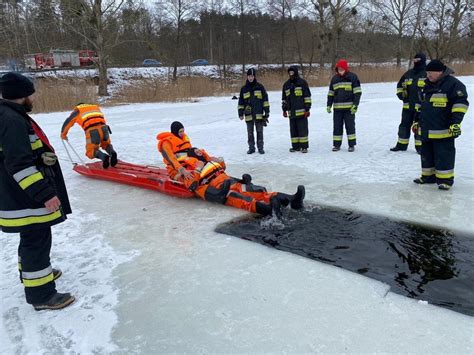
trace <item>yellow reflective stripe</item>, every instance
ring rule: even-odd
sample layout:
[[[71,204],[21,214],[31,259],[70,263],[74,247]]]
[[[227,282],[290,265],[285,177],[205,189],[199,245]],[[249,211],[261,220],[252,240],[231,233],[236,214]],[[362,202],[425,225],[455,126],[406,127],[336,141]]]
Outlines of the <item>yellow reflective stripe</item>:
[[[415,139],[415,146],[421,146],[422,145],[422,141],[417,139]]]
[[[342,82],[344,83],[338,83],[333,85],[334,90],[342,89],[347,90],[352,90],[352,83]]]
[[[36,141],[31,143],[31,146],[32,150],[35,150],[43,147],[43,144],[41,140],[39,139],[37,140]]]
[[[454,104],[451,111],[453,113],[457,112],[462,113],[466,113],[468,109],[468,105],[462,104]]]
[[[425,82],[425,78],[420,78],[419,80],[418,78],[417,86],[421,88],[423,88],[424,87],[426,83]]]
[[[431,176],[435,174],[435,168],[433,167],[431,168],[422,168],[422,176]]]
[[[299,143],[299,137],[294,137],[296,138],[291,138],[291,142],[294,143]]]
[[[104,116],[102,112],[98,111],[93,111],[86,113],[81,116],[83,121],[91,117],[98,117],[103,118]]]
[[[305,98],[304,99],[304,103],[312,103],[311,97],[307,97]]]
[[[39,216],[34,216],[19,218],[14,218],[10,219],[0,218],[0,225],[7,227],[17,227],[29,225],[39,223],[46,223],[54,220],[61,217],[61,213],[59,210],[54,212],[47,215]]]
[[[333,136],[333,141],[342,141],[343,140],[343,136]]]
[[[251,121],[253,119],[252,115],[245,115],[245,121]]]
[[[303,109],[299,109],[301,110],[295,110],[295,116],[303,116],[305,112],[305,110]]]
[[[263,119],[263,115],[261,114],[256,114],[255,117],[257,119],[261,119],[259,120]]]
[[[309,139],[306,135],[306,137],[300,137],[299,140],[300,143],[306,143],[310,140]]]
[[[356,138],[356,134],[351,134],[347,136],[348,138],[348,140],[355,140]]]
[[[450,130],[429,130],[428,133],[428,138],[440,139],[445,138],[451,138],[452,136],[452,134],[448,131]]]
[[[402,88],[397,88],[397,95],[399,93],[403,93],[404,91],[404,89]]]
[[[25,287],[36,287],[44,285],[52,281],[53,281],[54,277],[52,272],[51,274],[41,278],[31,280],[22,278],[22,280]]]
[[[243,105],[238,105],[238,109],[244,109],[245,106]]]
[[[25,178],[19,182],[20,187],[24,190],[36,182],[43,179],[43,174],[42,176],[41,172],[37,172]]]
[[[403,144],[409,144],[409,139],[398,138],[398,143]]]
[[[264,107],[269,107],[270,106],[268,101],[264,101],[263,106]]]
[[[436,177],[442,179],[448,179],[454,177],[454,170],[449,170],[447,171],[436,171]]]
[[[334,109],[350,109],[352,107],[353,103],[354,102],[344,102],[340,103],[334,103],[333,105]]]
[[[250,98],[250,94],[251,93],[247,92],[243,94],[243,98],[245,99]]]
[[[409,78],[411,79],[405,79],[404,84],[407,85],[411,85],[413,83],[413,79]]]
[[[403,109],[409,109],[409,104],[408,103],[404,103],[403,105]]]
[[[333,91],[329,91],[328,94],[328,96],[332,97],[333,95],[334,97],[334,92]]]
[[[291,90],[287,89],[289,90],[285,90],[286,97],[287,96],[289,96],[291,92]]]

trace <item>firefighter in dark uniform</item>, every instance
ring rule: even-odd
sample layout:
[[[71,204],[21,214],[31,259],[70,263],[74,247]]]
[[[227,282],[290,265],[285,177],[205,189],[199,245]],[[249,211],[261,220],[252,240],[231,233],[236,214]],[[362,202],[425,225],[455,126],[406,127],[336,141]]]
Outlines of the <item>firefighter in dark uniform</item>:
[[[247,125],[248,141],[249,151],[248,149],[247,154],[253,154],[255,151],[254,126],[257,134],[257,146],[259,154],[264,154],[264,148],[263,127],[267,125],[270,111],[270,107],[267,93],[263,85],[257,82],[255,69],[251,68],[247,71],[247,77],[246,84],[241,88],[239,97],[238,108],[238,114],[240,119],[245,121]]]
[[[362,94],[360,82],[356,74],[349,71],[348,63],[344,60],[339,60],[335,67],[336,75],[334,75],[330,83],[327,102],[327,112],[331,114],[331,108],[334,107],[333,122],[333,151],[339,151],[343,140],[343,128],[345,124],[348,143],[348,151],[353,153],[356,143],[355,117],[360,101],[361,94]]]
[[[406,151],[409,143],[410,134],[417,112],[419,112],[421,105],[419,101],[421,91],[425,85],[426,73],[426,56],[422,53],[417,53],[414,57],[414,64],[413,68],[409,70],[402,76],[397,85],[397,96],[403,102],[402,117],[398,132],[398,141],[396,145],[389,150],[393,151]],[[416,132],[414,132],[415,146],[417,152],[420,153],[421,149],[421,141]]]
[[[422,176],[413,181],[418,184],[426,184],[437,183],[440,190],[449,190],[454,182],[455,148],[455,138],[461,135],[461,123],[468,108],[467,92],[464,84],[452,75],[453,71],[445,66],[440,60],[433,60],[426,66],[427,77],[421,96],[421,110],[418,121],[415,125],[422,140],[421,153]]]
[[[308,117],[310,116],[311,102],[311,93],[307,83],[304,79],[300,78],[298,74],[298,68],[295,66],[290,66],[288,70],[289,75],[289,79],[284,83],[282,91],[282,103],[283,117],[287,118],[288,116],[290,123],[290,131],[292,147],[288,150],[291,152],[301,151],[303,153],[307,153],[309,144],[308,131]]]
[[[28,114],[32,108],[35,90],[32,82],[23,75],[16,73],[6,73],[0,80],[0,89],[3,98],[0,102],[0,227],[4,233],[20,233],[20,243],[18,248],[20,277],[25,289],[26,301],[37,310],[65,308],[76,299],[68,293],[57,293],[54,282],[61,274],[60,270],[51,268],[50,259],[50,252],[52,240],[51,226],[63,222],[71,210],[65,185],[60,166],[53,149],[44,133]]]

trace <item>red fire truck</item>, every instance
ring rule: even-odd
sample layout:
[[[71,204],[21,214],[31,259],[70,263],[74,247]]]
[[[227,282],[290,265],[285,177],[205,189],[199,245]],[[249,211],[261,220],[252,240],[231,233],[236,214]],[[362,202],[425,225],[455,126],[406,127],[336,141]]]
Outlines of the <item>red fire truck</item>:
[[[85,67],[93,65],[97,60],[97,56],[95,52],[91,50],[52,50],[48,53],[37,53],[24,55],[25,67],[30,70],[40,70],[58,68]]]

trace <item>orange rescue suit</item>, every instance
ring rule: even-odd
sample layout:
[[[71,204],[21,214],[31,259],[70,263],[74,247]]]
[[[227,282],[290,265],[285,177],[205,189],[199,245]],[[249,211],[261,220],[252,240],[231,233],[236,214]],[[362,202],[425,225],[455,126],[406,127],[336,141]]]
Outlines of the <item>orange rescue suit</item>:
[[[267,192],[265,188],[251,184],[243,184],[240,180],[230,176],[225,173],[225,164],[222,162],[217,162],[211,161],[211,157],[204,150],[200,150],[202,155],[200,158],[190,157],[187,152],[192,148],[189,138],[186,136],[182,139],[169,132],[164,132],[157,135],[158,143],[158,149],[163,156],[163,160],[172,179],[181,181],[201,199],[212,202],[216,202],[246,210],[254,213],[257,212],[257,203],[270,204],[270,198],[278,193],[274,192]],[[180,167],[193,172],[193,179],[183,179],[179,171]]]
[[[111,143],[110,140],[110,130],[106,123],[103,113],[98,105],[90,104],[81,104],[76,106],[70,116],[67,118],[62,127],[61,134],[61,139],[67,139],[67,135],[71,127],[76,123],[82,128],[84,129],[86,137],[86,156],[91,159],[95,158],[95,153],[100,147],[106,150]]]

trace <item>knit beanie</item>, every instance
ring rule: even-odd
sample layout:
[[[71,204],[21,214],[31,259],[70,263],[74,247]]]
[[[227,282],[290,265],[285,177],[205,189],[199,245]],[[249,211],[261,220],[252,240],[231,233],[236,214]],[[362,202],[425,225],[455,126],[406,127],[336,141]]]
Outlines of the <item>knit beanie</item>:
[[[27,97],[31,95],[35,92],[34,84],[30,79],[23,75],[19,73],[14,72],[10,72],[3,75],[0,79],[0,91],[4,99],[12,100],[19,99]]]
[[[445,71],[446,67],[440,60],[436,59],[433,60],[432,59],[426,67],[426,71],[439,72]]]
[[[176,137],[180,137],[179,134],[179,130],[184,128],[183,124],[182,123],[178,121],[174,121],[171,125],[171,133],[175,135]]]

